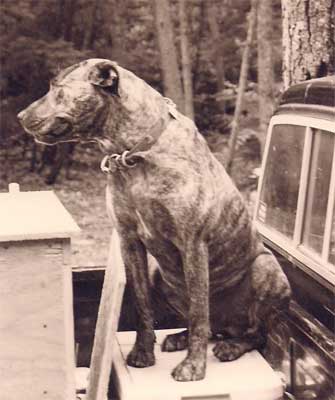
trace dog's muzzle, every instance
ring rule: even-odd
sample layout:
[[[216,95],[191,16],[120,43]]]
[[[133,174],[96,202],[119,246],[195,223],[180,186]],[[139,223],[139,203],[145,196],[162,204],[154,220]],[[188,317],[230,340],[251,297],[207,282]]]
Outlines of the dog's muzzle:
[[[73,126],[72,122],[70,118],[64,115],[59,115],[43,120],[31,121],[20,113],[18,116],[22,125],[27,133],[33,136],[39,142],[47,144],[54,144],[63,141],[72,139],[71,136],[73,130]]]

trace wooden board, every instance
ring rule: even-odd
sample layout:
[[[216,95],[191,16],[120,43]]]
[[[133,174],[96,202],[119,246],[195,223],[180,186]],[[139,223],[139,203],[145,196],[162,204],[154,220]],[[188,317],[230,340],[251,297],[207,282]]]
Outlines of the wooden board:
[[[172,353],[161,352],[160,346],[166,334],[175,332],[179,330],[162,330],[156,332],[157,341],[155,347],[156,365],[146,368],[135,368],[127,366],[125,360],[135,341],[136,332],[118,332],[115,341],[114,347],[116,351],[114,358],[115,379],[118,389],[119,400],[252,400],[278,400],[283,398],[283,386],[279,376],[274,372],[262,356],[256,351],[247,353],[239,359],[231,362],[221,362],[213,355],[212,350],[214,343],[209,343],[206,379],[195,382],[176,382],[170,375],[173,368],[186,357],[186,350]]]
[[[70,239],[29,241],[17,242],[0,242],[0,399],[5,400],[70,400],[75,399],[74,370],[75,366],[71,268],[64,261],[64,257],[69,251]]]
[[[105,274],[104,282],[99,310],[92,355],[91,359],[89,384],[87,392],[87,400],[106,400],[112,363],[114,338],[117,330],[121,308],[121,304],[126,280],[123,262],[121,257],[119,237],[115,229],[111,238],[108,262]]]
[[[77,233],[81,230],[56,196],[52,191],[35,191],[33,192],[12,192],[0,194],[0,241],[41,239],[69,237],[72,234]]]

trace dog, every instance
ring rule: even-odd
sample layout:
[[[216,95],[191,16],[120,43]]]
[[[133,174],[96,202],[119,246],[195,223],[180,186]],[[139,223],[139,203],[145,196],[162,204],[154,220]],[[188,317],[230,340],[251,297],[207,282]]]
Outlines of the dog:
[[[137,334],[135,343],[127,358],[127,364],[136,367],[146,367],[155,364],[154,347],[155,339],[148,259],[148,253],[157,260],[159,268],[159,291],[173,309],[186,320],[188,329],[177,334],[167,336],[162,345],[163,352],[187,349],[186,357],[171,373],[176,381],[202,380],[205,376],[208,339],[213,335],[224,337],[214,345],[214,354],[221,361],[231,361],[252,350],[264,346],[268,321],[273,309],[284,309],[289,305],[290,289],[288,281],[279,264],[271,252],[265,248],[259,235],[253,225],[242,197],[223,167],[210,151],[205,140],[192,121],[178,112],[168,100],[131,72],[107,59],[90,59],[63,70],[51,83],[49,92],[17,115],[25,130],[34,136],[36,141],[49,145],[57,143],[96,141],[105,154],[101,167],[108,175],[108,205],[120,237],[122,255],[126,270],[126,276],[133,295],[136,312]]]

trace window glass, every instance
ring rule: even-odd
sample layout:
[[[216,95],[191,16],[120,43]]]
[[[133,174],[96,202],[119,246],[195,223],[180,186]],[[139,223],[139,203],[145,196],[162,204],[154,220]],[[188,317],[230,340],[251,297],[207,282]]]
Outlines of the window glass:
[[[310,166],[310,171],[308,184],[307,199],[305,211],[303,234],[303,244],[321,255],[322,251],[327,209],[329,192],[334,146],[334,134],[326,131],[318,130],[313,130],[313,137],[312,156]]]
[[[333,218],[332,223],[332,227],[330,243],[329,262],[335,265],[335,205],[334,203]]]
[[[268,157],[265,168],[263,184],[260,197],[260,204],[257,213],[257,217],[260,221],[291,238],[293,237],[297,206],[304,143],[306,127],[293,125],[275,125],[273,128]]]

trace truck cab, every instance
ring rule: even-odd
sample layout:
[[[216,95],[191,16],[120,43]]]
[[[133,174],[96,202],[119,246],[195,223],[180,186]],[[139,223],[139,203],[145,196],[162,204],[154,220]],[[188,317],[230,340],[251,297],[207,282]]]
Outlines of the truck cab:
[[[265,243],[275,254],[289,279],[292,289],[292,299],[290,311],[280,319],[269,340],[266,356],[275,369],[281,370],[287,385],[287,398],[299,400],[316,399],[335,399],[335,389],[333,373],[335,364],[334,335],[335,319],[335,136],[335,76],[311,80],[292,86],[283,93],[279,106],[270,121],[257,194],[254,221]]]

